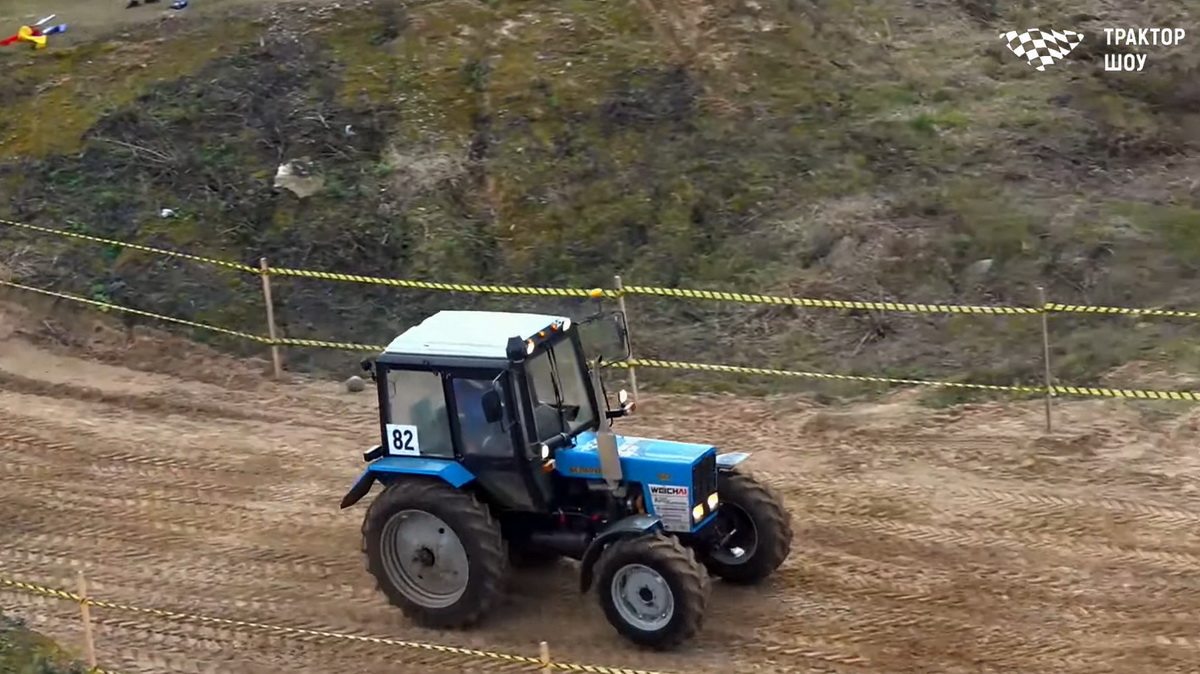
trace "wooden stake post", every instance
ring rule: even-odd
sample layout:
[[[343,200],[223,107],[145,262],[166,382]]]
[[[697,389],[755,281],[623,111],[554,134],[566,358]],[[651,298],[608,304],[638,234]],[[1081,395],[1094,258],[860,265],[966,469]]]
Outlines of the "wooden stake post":
[[[1045,423],[1048,434],[1052,429],[1051,412],[1052,406],[1051,399],[1053,395],[1052,375],[1050,359],[1050,353],[1048,329],[1048,315],[1045,309],[1046,299],[1044,288],[1039,286],[1038,291],[1039,308],[1041,313],[1041,321],[1043,348],[1045,399]]]
[[[630,336],[629,319],[624,296],[623,291],[624,286],[620,275],[615,275],[614,278],[615,287],[618,293],[617,301],[619,309],[625,318],[626,333],[626,337],[630,353],[632,358],[632,341]],[[638,390],[638,386],[635,367],[628,367],[630,385],[633,402],[637,403],[639,399]]]
[[[90,672],[96,670],[97,664],[92,628],[89,609],[87,587],[83,572],[80,569],[77,573],[78,594],[81,598],[81,615],[84,632],[84,641],[85,655]]]
[[[268,335],[271,340],[271,352],[274,376],[277,380],[282,378],[282,366],[279,348],[275,342],[276,338],[276,331],[270,282],[270,278],[268,262],[266,257],[261,257],[260,263],[262,286],[268,329]]]

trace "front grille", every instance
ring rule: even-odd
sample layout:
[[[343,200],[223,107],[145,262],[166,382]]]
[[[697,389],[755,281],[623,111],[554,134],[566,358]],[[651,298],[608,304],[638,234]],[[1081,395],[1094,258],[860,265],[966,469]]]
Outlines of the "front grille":
[[[692,475],[692,504],[704,503],[709,495],[717,491],[717,466],[715,453],[709,453],[694,465]]]

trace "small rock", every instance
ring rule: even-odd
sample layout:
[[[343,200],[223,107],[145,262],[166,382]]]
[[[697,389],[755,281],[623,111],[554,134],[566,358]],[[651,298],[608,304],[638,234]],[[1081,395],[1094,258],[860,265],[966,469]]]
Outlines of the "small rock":
[[[275,178],[274,187],[288,189],[301,199],[309,197],[323,190],[325,185],[324,177],[315,174],[315,169],[310,159],[302,158],[279,165]]]
[[[364,391],[366,387],[365,382],[360,376],[352,376],[345,381],[345,387],[349,393],[358,393]]]
[[[969,265],[966,271],[968,275],[979,276],[986,275],[991,269],[994,263],[993,259],[989,258],[979,260]]]

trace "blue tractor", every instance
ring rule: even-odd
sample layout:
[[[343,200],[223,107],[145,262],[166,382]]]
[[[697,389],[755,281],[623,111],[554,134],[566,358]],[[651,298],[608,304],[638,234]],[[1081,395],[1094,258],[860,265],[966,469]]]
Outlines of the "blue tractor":
[[[399,335],[381,353],[362,362],[377,386],[382,443],[363,455],[369,465],[342,500],[342,509],[359,502],[377,481],[384,486],[365,514],[361,546],[380,590],[416,624],[436,628],[462,628],[479,622],[502,598],[510,567],[553,564],[562,556],[580,561],[581,592],[596,584],[603,613],[618,632],[635,643],[662,649],[675,647],[699,632],[709,595],[710,573],[732,583],[757,583],[772,573],[789,556],[792,534],[789,517],[776,493],[737,468],[747,454],[718,454],[713,446],[614,435],[611,420],[631,413],[633,406],[621,390],[618,409],[610,408],[600,374],[605,353],[588,362],[583,342],[609,347],[609,362],[629,357],[624,317],[620,312],[600,313],[578,324],[564,317],[520,313],[441,311]]]

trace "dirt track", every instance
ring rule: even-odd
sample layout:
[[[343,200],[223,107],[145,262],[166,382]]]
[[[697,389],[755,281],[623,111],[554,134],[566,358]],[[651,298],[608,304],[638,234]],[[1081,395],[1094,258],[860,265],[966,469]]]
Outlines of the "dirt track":
[[[623,643],[603,620],[593,595],[580,602],[569,563],[548,576],[516,576],[510,602],[483,628],[467,633],[439,633],[413,628],[375,593],[357,551],[362,506],[339,512],[337,502],[361,466],[358,453],[373,440],[373,399],[340,394],[331,383],[222,388],[198,365],[190,377],[150,374],[68,357],[0,330],[0,574],[70,587],[75,569],[84,569],[97,596],[114,601],[236,619],[442,643],[533,655],[544,638],[558,660],[679,672],[1014,673],[1200,672],[1200,446],[1194,414],[1147,427],[1130,405],[1102,403],[1059,405],[1059,434],[1043,436],[1039,406],[979,406],[959,412],[922,411],[900,398],[888,404],[833,410],[798,401],[750,402],[733,399],[652,399],[624,431],[690,440],[715,440],[730,449],[754,451],[751,467],[781,490],[794,514],[798,534],[793,555],[771,586],[737,590],[717,583],[704,634],[690,650],[669,655],[646,654]],[[366,643],[267,636],[252,630],[163,620],[95,609],[100,663],[119,672],[363,672],[516,670],[516,665]],[[2,590],[0,603],[60,638],[77,639],[77,606]]]

